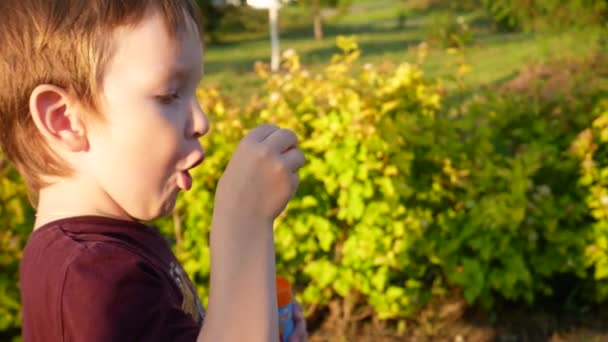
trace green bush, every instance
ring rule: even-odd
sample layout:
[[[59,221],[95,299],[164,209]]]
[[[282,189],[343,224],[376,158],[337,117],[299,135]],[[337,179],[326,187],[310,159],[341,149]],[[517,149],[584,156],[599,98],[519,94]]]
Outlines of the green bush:
[[[533,106],[530,98],[524,96],[504,98],[497,97],[469,104],[465,116],[448,124],[442,145],[446,161],[444,170],[451,178],[439,184],[452,196],[452,204],[437,214],[435,230],[426,237],[436,246],[437,259],[447,279],[462,288],[468,301],[479,300],[485,307],[491,307],[496,298],[532,303],[538,296],[552,295],[554,282],[550,279],[560,274],[571,274],[581,278],[586,277],[583,251],[588,240],[589,228],[585,219],[584,194],[576,185],[578,165],[575,159],[568,155],[568,146],[584,124],[574,122],[565,115],[555,115],[558,106]]]
[[[33,214],[27,198],[25,186],[14,169],[8,165],[0,152],[0,228],[0,271],[0,317],[0,340],[5,341],[18,340],[21,323],[21,309],[18,285],[18,267],[23,248],[33,225]]]
[[[244,108],[235,109],[215,92],[200,94],[211,115],[218,123],[208,142],[212,158],[196,175],[202,182],[180,202],[180,217],[186,223],[182,258],[189,273],[202,282],[201,295],[206,295],[209,250],[200,237],[206,239],[213,188],[230,156],[229,152],[248,127],[267,120],[294,129],[300,136],[310,163],[302,170],[302,183],[297,195],[277,224],[278,270],[296,283],[303,302],[321,307],[338,300],[346,310],[371,305],[380,319],[410,315],[434,294],[455,286],[463,291],[466,299],[491,308],[497,298],[532,303],[539,297],[553,295],[556,277],[566,274],[586,282],[595,265],[588,262],[585,253],[593,236],[589,210],[584,200],[588,190],[579,184],[579,161],[570,151],[570,145],[592,120],[593,95],[572,90],[575,101],[545,101],[534,95],[489,96],[466,103],[464,108],[442,108],[438,87],[424,78],[421,69],[415,65],[403,64],[390,71],[381,71],[369,65],[359,70],[352,65],[360,53],[354,41],[342,38],[338,41],[345,54],[335,56],[327,68],[316,75],[301,67],[297,55],[287,53],[283,73],[269,74],[263,67],[258,70],[266,82],[265,94]]]
[[[585,265],[594,269],[591,294],[593,300],[602,301],[608,299],[608,152],[608,101],[604,101],[596,110],[596,117],[591,127],[581,133],[572,146],[572,152],[580,159],[580,176],[579,184],[588,189],[586,203],[593,221],[591,233],[591,242],[587,246],[585,252]]]
[[[417,277],[401,279],[404,274],[424,274],[425,265],[411,258],[408,252],[424,231],[423,221],[429,214],[422,209],[407,210],[400,202],[398,167],[392,160],[400,151],[394,143],[395,135],[386,137],[379,134],[379,125],[390,126],[400,113],[409,113],[423,124],[429,123],[439,107],[437,89],[422,79],[422,72],[414,65],[402,64],[396,71],[382,73],[372,68],[364,69],[357,78],[351,77],[350,71],[360,52],[353,40],[339,39],[345,54],[337,56],[322,74],[314,75],[301,68],[297,54],[287,55],[284,65],[287,73],[271,75],[263,67],[258,70],[267,82],[266,95],[243,111],[233,110],[212,92],[202,92],[201,98],[208,112],[217,121],[207,142],[210,152],[206,167],[198,169],[195,177],[201,180],[192,191],[182,197],[179,217],[184,228],[182,259],[188,272],[204,284],[208,278],[209,249],[206,245],[213,188],[230,156],[230,152],[248,127],[260,122],[271,122],[294,129],[302,138],[301,146],[310,161],[301,174],[302,181],[298,194],[277,222],[276,238],[278,259],[277,270],[295,282],[300,289],[301,298],[305,303],[325,305],[336,296],[348,297],[354,290],[367,295],[382,317],[392,317],[410,313],[424,301],[426,289]],[[201,285],[200,293],[205,297],[207,289]]]

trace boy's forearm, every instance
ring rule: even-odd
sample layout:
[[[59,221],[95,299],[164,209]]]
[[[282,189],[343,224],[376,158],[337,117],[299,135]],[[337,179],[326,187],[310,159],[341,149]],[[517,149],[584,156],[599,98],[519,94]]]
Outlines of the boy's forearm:
[[[278,319],[275,276],[275,259],[273,229],[273,223],[250,218],[233,217],[214,218],[210,239],[211,251],[211,272],[209,305],[206,319],[198,339],[199,342],[221,341],[278,341]],[[248,225],[247,229],[243,229],[243,225]],[[243,236],[246,231],[249,235]]]

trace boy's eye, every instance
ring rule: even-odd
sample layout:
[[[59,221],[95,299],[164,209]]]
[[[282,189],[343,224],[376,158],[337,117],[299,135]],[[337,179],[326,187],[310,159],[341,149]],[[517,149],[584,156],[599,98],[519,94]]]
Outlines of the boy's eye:
[[[163,95],[157,96],[157,99],[163,104],[170,104],[179,99],[179,95],[176,93],[171,93],[173,94]]]

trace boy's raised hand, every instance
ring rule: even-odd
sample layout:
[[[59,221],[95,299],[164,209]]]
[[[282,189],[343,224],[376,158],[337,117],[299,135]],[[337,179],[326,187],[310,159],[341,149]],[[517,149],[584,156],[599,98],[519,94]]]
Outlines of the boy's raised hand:
[[[265,342],[278,340],[278,311],[276,293],[276,282],[273,222],[284,209],[299,185],[298,171],[305,162],[304,154],[297,148],[298,140],[294,132],[269,125],[262,125],[249,132],[238,145],[217,186],[210,239],[211,251],[211,266],[209,308],[199,341],[240,341]],[[239,324],[239,329],[226,328],[235,323]]]
[[[282,212],[297,189],[299,182],[298,170],[302,167],[305,162],[304,154],[298,149],[298,140],[295,134],[291,130],[281,129],[272,125],[261,125],[254,129],[245,136],[236,149],[231,160],[219,182],[216,194],[216,213],[222,213],[226,215],[234,215],[271,222]]]

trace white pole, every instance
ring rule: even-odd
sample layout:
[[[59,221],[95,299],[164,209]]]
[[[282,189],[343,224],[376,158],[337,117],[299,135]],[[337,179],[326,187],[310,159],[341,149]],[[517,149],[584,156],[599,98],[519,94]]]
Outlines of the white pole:
[[[280,48],[279,44],[278,23],[278,15],[279,7],[278,0],[272,0],[271,4],[269,8],[270,36],[271,36],[271,47],[272,51],[271,58],[271,70],[274,72],[278,71],[280,63]]]

